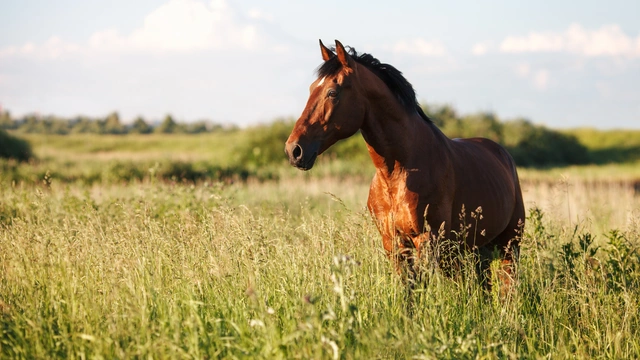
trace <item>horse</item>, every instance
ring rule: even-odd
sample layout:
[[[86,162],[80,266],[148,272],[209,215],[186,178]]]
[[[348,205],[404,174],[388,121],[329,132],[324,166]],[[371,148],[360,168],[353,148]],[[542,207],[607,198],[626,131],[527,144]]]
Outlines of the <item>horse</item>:
[[[400,71],[366,53],[358,54],[352,47],[348,50],[336,39],[334,49],[327,48],[320,39],[320,48],[323,62],[317,70],[318,77],[310,86],[310,96],[285,145],[290,164],[302,170],[311,170],[318,156],[339,140],[347,138],[360,131],[364,139],[375,170],[368,197],[367,206],[382,237],[382,243],[387,256],[394,259],[398,272],[401,262],[409,267],[409,275],[415,275],[414,261],[424,247],[439,241],[457,241],[465,249],[498,251],[502,267],[509,276],[501,281],[510,283],[511,268],[516,259],[525,218],[523,199],[515,163],[505,148],[493,141],[485,138],[450,139],[435,125],[418,104],[415,91]],[[465,209],[476,209],[467,214]]]

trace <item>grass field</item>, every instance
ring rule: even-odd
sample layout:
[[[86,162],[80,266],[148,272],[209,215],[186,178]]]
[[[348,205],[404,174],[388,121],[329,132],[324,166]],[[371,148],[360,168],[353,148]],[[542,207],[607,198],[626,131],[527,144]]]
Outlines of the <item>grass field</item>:
[[[409,302],[406,289],[383,252],[380,237],[365,208],[371,165],[323,159],[312,172],[302,173],[286,167],[273,168],[274,180],[250,177],[247,181],[217,181],[205,177],[193,182],[154,176],[150,168],[163,169],[166,162],[198,163],[233,157],[233,137],[216,142],[210,137],[100,137],[71,140],[63,137],[31,138],[40,161],[27,165],[5,164],[0,179],[0,358],[325,358],[329,359],[374,358],[483,358],[640,358],[640,196],[634,187],[640,175],[637,164],[574,167],[548,170],[521,169],[525,200],[529,214],[514,290],[503,298],[498,287],[487,293],[476,280],[474,259],[467,255],[460,278],[448,279],[429,267],[424,281]],[[129,163],[132,169],[144,166],[142,179],[111,175],[113,163]],[[101,174],[92,181],[85,181],[85,174]],[[63,178],[72,172],[77,178]]]

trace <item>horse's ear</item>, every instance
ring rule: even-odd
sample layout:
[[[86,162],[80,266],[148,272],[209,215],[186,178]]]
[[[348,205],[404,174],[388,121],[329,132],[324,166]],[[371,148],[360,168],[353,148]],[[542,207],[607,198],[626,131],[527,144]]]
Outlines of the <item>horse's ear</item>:
[[[342,44],[337,40],[335,40],[336,46],[336,53],[338,57],[339,61],[340,61],[344,68],[353,69],[354,67],[354,61],[351,57],[347,52]]]
[[[335,54],[328,48],[323,44],[321,39],[320,38],[319,42],[321,50],[323,60],[326,61],[327,61],[332,58],[335,57]]]

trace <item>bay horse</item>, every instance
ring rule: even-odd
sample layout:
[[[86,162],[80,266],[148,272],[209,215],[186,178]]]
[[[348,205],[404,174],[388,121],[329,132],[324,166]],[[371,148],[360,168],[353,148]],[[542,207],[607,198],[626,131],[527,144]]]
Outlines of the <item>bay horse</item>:
[[[310,96],[285,145],[290,164],[302,170],[311,170],[317,157],[339,140],[352,136],[360,129],[375,167],[367,204],[382,238],[382,242],[387,255],[394,260],[399,271],[399,263],[408,264],[412,274],[415,257],[406,255],[407,250],[420,253],[422,247],[440,239],[454,239],[462,232],[467,234],[466,238],[456,240],[467,249],[497,248],[502,258],[502,266],[509,273],[519,247],[520,234],[525,218],[523,201],[515,163],[509,153],[499,144],[484,138],[448,139],[419,107],[413,87],[395,67],[381,62],[368,53],[359,54],[351,47],[349,51],[336,39],[334,51],[319,41],[323,62],[317,70],[318,77],[310,86]],[[475,210],[470,214],[460,213],[466,209]]]

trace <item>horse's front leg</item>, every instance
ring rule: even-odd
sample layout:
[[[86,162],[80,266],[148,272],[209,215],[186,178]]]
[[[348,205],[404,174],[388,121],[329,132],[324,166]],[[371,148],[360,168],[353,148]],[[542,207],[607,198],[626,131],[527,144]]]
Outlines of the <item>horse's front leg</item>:
[[[382,234],[382,240],[386,255],[393,264],[396,271],[404,280],[408,279],[406,275],[414,273],[415,255],[416,252],[412,243],[409,239],[396,233],[395,234],[386,232]],[[408,277],[414,277],[412,275]]]

